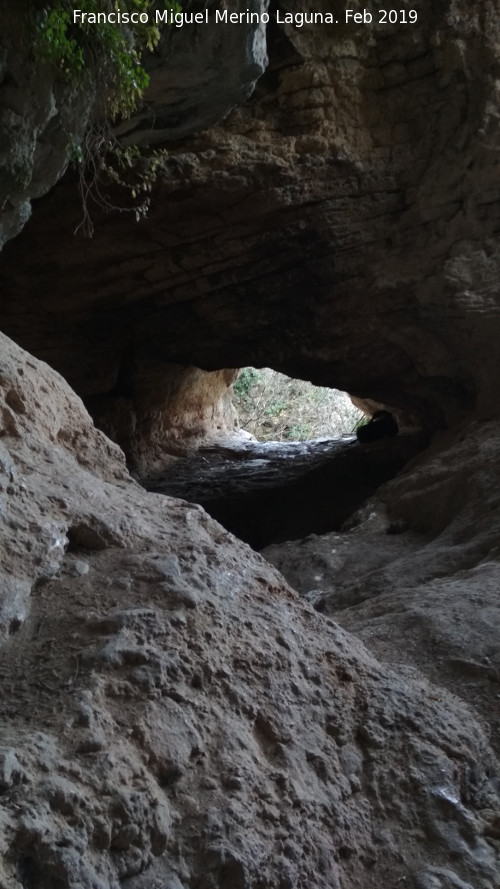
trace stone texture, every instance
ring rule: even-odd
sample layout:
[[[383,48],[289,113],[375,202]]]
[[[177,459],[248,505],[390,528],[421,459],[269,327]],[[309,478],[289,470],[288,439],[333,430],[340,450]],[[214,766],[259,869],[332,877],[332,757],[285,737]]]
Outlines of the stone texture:
[[[223,447],[203,447],[190,457],[174,461],[168,469],[141,481],[148,490],[198,503],[228,530],[257,550],[274,543],[340,529],[346,521],[382,483],[393,477],[426,446],[426,439],[420,434],[407,432],[394,439],[369,448],[359,446],[354,437],[341,440],[320,440],[304,442],[249,442]]]
[[[264,549],[263,553],[305,598],[361,637],[377,656],[394,664],[414,664],[428,676],[475,705],[491,728],[491,740],[498,747],[500,737],[500,612],[498,594],[499,570],[498,459],[500,428],[497,420],[465,425],[458,435],[442,435],[407,471],[379,489],[375,498],[367,503],[345,532],[314,537]]]
[[[137,227],[128,216],[96,212],[96,236],[90,243],[72,240],[81,215],[71,175],[43,200],[21,235],[4,249],[0,271],[0,322],[15,338],[58,367],[126,446],[131,458],[152,466],[196,424],[202,433],[231,422],[219,406],[230,376],[219,368],[266,364],[350,391],[367,404],[385,404],[433,429],[476,414],[384,490],[345,534],[300,543],[269,555],[323,613],[298,597],[271,566],[192,505],[145,492],[128,477],[122,452],[95,429],[81,402],[57,374],[0,337],[0,618],[2,653],[0,713],[0,883],[3,889],[292,889],[382,889],[403,884],[414,889],[498,889],[500,768],[490,745],[498,742],[498,563],[497,482],[498,274],[497,98],[499,23],[494,3],[421,0],[418,26],[398,29],[343,27],[322,31],[271,26],[268,31],[270,65],[251,100],[210,131],[173,144],[155,186],[151,217]],[[3,54],[0,58],[4,237],[12,236],[27,218],[29,197],[47,190],[66,164],[67,137],[53,83]],[[222,115],[249,91],[265,63],[261,33],[249,49],[234,35],[241,72],[213,102],[226,71],[221,59],[212,79],[201,71],[195,95],[213,97],[207,115]],[[175,120],[165,102],[156,135],[175,134]],[[364,638],[385,665],[331,619],[333,614]],[[132,123],[144,142],[156,139],[146,118]],[[179,126],[209,122],[191,106]],[[184,386],[184,419],[173,414]],[[200,57],[214,59],[213,42]]]
[[[71,84],[51,65],[32,55],[33,26],[36,4],[24,16],[10,0],[0,0],[0,124],[2,132],[0,146],[0,248],[19,233],[31,215],[31,200],[45,194],[61,177],[90,120],[94,123],[102,114],[103,96],[99,94],[99,75],[94,88],[89,79]],[[150,87],[145,101],[132,119],[114,125],[114,130],[126,144],[152,143],[185,136],[219,122],[237,104],[249,96],[267,64],[265,27],[252,25],[239,27],[211,26],[186,29],[162,27],[163,39],[154,56],[145,53],[144,63],[150,73]],[[268,0],[236,0],[231,11],[263,12],[267,8]],[[188,0],[182,7],[185,13],[218,6],[213,0],[206,4]]]
[[[53,371],[29,357],[2,336],[1,399],[5,420],[2,434],[3,574],[32,588],[16,624],[4,622],[0,746],[0,882],[5,889],[97,889],[224,886],[273,889],[278,885],[383,889],[388,885],[494,888],[498,873],[498,766],[476,719],[463,703],[406,669],[394,671],[378,663],[358,641],[299,599],[270,565],[222,529],[198,507],[145,492],[126,476],[120,451],[95,430],[81,403]],[[46,528],[56,528],[62,544],[54,550]],[[81,575],[76,567],[84,559],[89,570]]]
[[[237,105],[248,98],[267,66],[266,28],[264,24],[249,22],[237,26],[215,22],[215,11],[225,8],[215,0],[188,0],[181,7],[186,16],[209,10],[209,24],[161,27],[162,39],[154,55],[145,54],[143,62],[150,76],[150,83],[143,105],[135,117],[122,123],[116,130],[124,144],[147,145],[177,140],[220,122]],[[232,0],[229,11],[234,14],[256,14],[260,16],[268,10],[269,0]]]
[[[250,101],[235,110],[223,125],[173,145],[153,190],[150,217],[137,225],[128,214],[95,213],[96,236],[86,243],[72,237],[82,213],[73,181],[60,185],[37,207],[37,217],[6,250],[1,267],[0,322],[9,335],[58,368],[80,394],[121,398],[116,382],[146,352],[161,366],[169,362],[211,370],[248,364],[272,366],[392,407],[433,429],[456,422],[473,410],[486,417],[493,409],[498,373],[498,188],[496,178],[498,140],[497,91],[499,20],[493,3],[422,0],[416,26],[268,27],[269,66]],[[282,8],[298,9],[298,2],[287,2]],[[153,387],[163,391],[160,372]],[[30,270],[22,261],[30,253]]]
[[[7,240],[14,237],[21,231],[31,214],[31,200],[45,194],[63,174],[66,169],[72,145],[78,142],[88,121],[94,97],[91,91],[84,95],[68,84],[59,82],[52,67],[39,61],[34,65],[28,30],[28,23],[23,10],[16,9],[11,3],[1,0],[0,10],[0,251]]]
[[[239,429],[237,414],[232,402],[231,385],[237,375],[237,370],[225,370],[206,372],[198,368],[170,364],[152,359],[145,350],[122,374],[113,394],[97,395],[87,398],[86,403],[96,422],[115,441],[126,449],[130,468],[140,476],[154,475],[171,462],[173,455],[188,454],[200,446],[216,442],[223,443],[242,441],[248,435]]]

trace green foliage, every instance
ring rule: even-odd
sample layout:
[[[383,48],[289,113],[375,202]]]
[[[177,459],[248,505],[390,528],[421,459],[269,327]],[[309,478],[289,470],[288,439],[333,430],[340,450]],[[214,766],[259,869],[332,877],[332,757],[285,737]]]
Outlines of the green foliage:
[[[67,79],[76,83],[84,75],[106,94],[108,114],[112,117],[120,116],[127,117],[133,112],[149,82],[149,78],[141,63],[141,53],[146,50],[153,51],[160,39],[159,29],[154,23],[155,0],[121,0],[119,7],[121,13],[147,13],[152,20],[145,23],[131,23],[124,26],[109,23],[89,24],[85,21],[73,24],[73,10],[76,4],[69,0],[48,0],[36,18],[37,34],[35,48],[37,55],[49,62]],[[110,0],[79,0],[77,7],[83,13],[98,13],[118,10],[118,3]],[[166,0],[163,7],[174,12],[181,12],[178,2]]]
[[[248,367],[241,370],[237,379],[233,385],[233,391],[239,398],[243,398],[249,395],[252,389],[261,379],[262,375],[254,368]]]
[[[308,440],[313,437],[313,429],[312,424],[303,422],[295,424],[287,428],[286,433],[286,438],[291,441],[299,441]]]
[[[286,411],[288,406],[287,402],[283,400],[279,397],[273,398],[268,402],[264,408],[263,412],[266,417],[278,417]]]
[[[369,418],[365,414],[361,414],[357,420],[353,427],[353,432],[355,432],[362,426],[366,424]]]
[[[233,385],[234,401],[242,427],[248,430],[260,440],[302,441],[314,438],[331,437],[352,433],[359,422],[365,422],[365,417],[353,405],[346,393],[322,387],[317,387],[306,381],[292,379],[267,368],[260,370],[253,368],[244,368]]]
[[[82,164],[84,160],[84,156],[82,147],[80,143],[72,140],[68,147],[68,152],[69,160],[74,163],[78,164]]]
[[[42,12],[38,25],[38,33],[37,48],[40,54],[48,61],[57,67],[67,76],[75,76],[83,67],[84,63],[82,47],[78,45],[77,41],[69,36],[71,23],[70,11],[60,8],[49,9],[45,8]]]

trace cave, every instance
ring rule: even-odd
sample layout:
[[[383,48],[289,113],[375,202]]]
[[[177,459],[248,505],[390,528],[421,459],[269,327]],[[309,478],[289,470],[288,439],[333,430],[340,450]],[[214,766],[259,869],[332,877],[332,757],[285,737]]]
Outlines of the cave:
[[[351,15],[323,0],[233,0],[239,24],[218,22],[219,0],[187,0],[182,11],[201,14],[197,24],[160,28],[141,58],[142,95],[117,117],[107,65],[101,77],[67,76],[79,59],[98,59],[99,41],[68,25],[66,3],[30,0],[22,17],[12,0],[0,2],[0,597],[0,885],[6,889],[383,889],[497,889],[500,870],[500,654],[498,442],[499,222],[498,10],[490,0],[421,0],[391,12],[353,0]],[[348,393],[367,417],[389,410],[400,434],[367,444],[355,439],[259,448],[242,433],[230,394],[240,368],[265,368]],[[59,64],[39,43],[59,13]],[[140,37],[133,30],[112,32],[121,49]]]
[[[147,490],[197,503],[228,530],[257,550],[276,543],[340,529],[379,486],[393,477],[426,446],[428,439],[421,429],[401,429],[397,441],[384,437],[375,446],[359,447],[353,424],[368,419],[345,394],[312,386],[266,369],[248,368],[240,372],[241,398],[235,390],[234,372],[227,372],[226,381],[233,380],[224,396],[225,410],[234,423],[217,424],[211,434],[178,440],[162,465],[137,477]],[[321,420],[314,426],[314,413],[325,398]],[[374,410],[372,405],[363,404],[366,411]],[[331,433],[312,435],[311,430]],[[293,440],[296,430],[303,439]],[[341,404],[343,394],[347,403]]]
[[[294,428],[304,434],[309,424],[294,423],[294,416],[310,416],[316,405],[303,407],[282,400],[296,397],[301,390],[303,400],[325,390],[304,385],[266,369],[263,386],[257,397],[256,421],[244,424],[245,398],[236,401],[233,389],[233,407],[239,408],[240,424],[222,434],[218,427],[215,436],[201,439],[197,447],[169,457],[165,465],[139,479],[147,490],[197,503],[226,528],[258,551],[273,544],[342,529],[361,506],[385,482],[391,479],[427,445],[428,437],[421,429],[407,428],[399,430],[398,435],[384,436],[367,444],[359,443],[355,432],[293,440]],[[350,417],[369,419],[351,404]],[[248,432],[249,427],[267,438],[263,440]],[[252,417],[253,406],[247,397],[248,416]],[[251,368],[257,380],[260,374]]]
[[[411,431],[401,435],[397,442],[385,440],[371,446],[360,447],[354,438],[347,442],[315,442],[299,446],[278,444],[272,448],[255,445],[242,448],[208,448],[176,464],[158,478],[143,480],[147,490],[181,498],[199,504],[228,530],[258,551],[269,545],[334,531],[339,531],[380,486],[396,476],[423,448],[427,440],[423,433]]]

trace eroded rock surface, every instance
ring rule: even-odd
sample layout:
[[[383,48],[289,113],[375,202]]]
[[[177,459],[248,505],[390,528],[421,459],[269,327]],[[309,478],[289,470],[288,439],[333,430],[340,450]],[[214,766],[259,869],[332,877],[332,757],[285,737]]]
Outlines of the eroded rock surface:
[[[61,183],[37,208],[37,214],[19,239],[7,246],[0,271],[0,324],[9,335],[57,368],[82,396],[108,395],[111,429],[115,399],[124,398],[120,383],[146,354],[157,362],[158,372],[150,384],[161,395],[164,364],[172,363],[209,370],[246,365],[270,366],[394,407],[431,428],[452,424],[476,408],[485,417],[495,400],[498,374],[498,186],[496,170],[499,136],[496,96],[500,23],[494,3],[463,0],[421,0],[416,26],[347,25],[295,28],[274,23],[266,30],[270,63],[252,98],[214,129],[173,144],[154,185],[150,217],[137,226],[132,215],[95,210],[96,237],[84,243],[72,237],[83,214],[74,180]],[[189,30],[175,35],[176,51],[193,49]],[[140,426],[148,409],[147,398],[132,405]],[[296,11],[305,4],[287,0],[281,9]],[[315,7],[330,11],[331,4],[324,0]]]
[[[207,372],[195,367],[186,367],[153,360],[145,351],[140,357],[136,356],[134,364],[121,378],[111,395],[94,395],[87,398],[86,404],[98,425],[106,430],[109,436],[126,450],[128,465],[135,475],[142,477],[158,474],[170,464],[175,456],[191,454],[200,447],[206,447],[217,442],[221,444],[241,443],[251,437],[239,428],[237,414],[232,401],[232,382],[236,379],[237,371],[229,369]]]
[[[0,0],[0,121],[2,133],[0,147],[0,251],[7,240],[19,234],[31,214],[31,200],[45,194],[61,177],[70,161],[85,153],[94,140],[82,137],[89,122],[97,125],[101,139],[112,127],[101,120],[106,104],[98,72],[75,81],[65,76],[56,65],[44,60],[42,52],[33,48],[37,33],[36,16],[39,11],[36,4],[25,4],[22,9],[9,0]],[[163,27],[164,38],[154,56],[145,54],[144,64],[149,70],[151,81],[146,100],[133,118],[115,126],[124,144],[152,143],[188,135],[219,122],[234,106],[248,97],[267,66],[265,27],[253,24],[239,28],[211,25],[203,28],[193,28],[181,34],[177,28]],[[235,0],[233,11],[250,10],[261,13],[267,9],[268,0]],[[215,8],[214,0],[202,4],[188,0],[183,6],[184,12]]]
[[[3,581],[0,800],[0,880],[4,889],[141,889],[154,887],[306,887],[356,889],[393,885],[494,888],[500,865],[498,841],[498,768],[481,727],[465,705],[406,670],[395,672],[376,662],[360,643],[299,599],[272,567],[216,524],[199,507],[145,492],[125,475],[121,452],[94,429],[80,402],[55,373],[1,338]],[[26,587],[22,607],[16,610],[10,584],[20,581]]]
[[[24,7],[20,9],[6,0],[0,1],[0,125],[1,129],[0,150],[0,249],[21,231],[31,214],[31,200],[47,193],[65,171],[73,148],[78,144],[89,118],[95,97],[94,91],[88,88],[85,94],[67,82],[60,81],[54,68],[39,57],[34,62],[32,45],[34,37],[34,8],[30,17]]]
[[[57,374],[0,338],[0,629],[0,884],[7,889],[382,889],[497,889],[500,869],[500,767],[492,751],[498,725],[498,566],[496,393],[498,374],[498,16],[494,3],[421,0],[417,27],[268,28],[269,66],[252,99],[212,130],[172,144],[155,180],[151,215],[142,225],[96,208],[94,241],[73,240],[83,213],[71,175],[40,202],[33,220],[1,255],[0,325],[62,372],[140,467],[155,467],[168,454],[165,441],[231,427],[224,405],[230,375],[219,368],[265,364],[382,403],[432,428],[454,423],[472,411],[485,422],[464,429],[385,489],[350,533],[314,539],[271,555],[322,614],[295,595],[275,569],[192,505],[144,492],[128,477],[122,452],[95,429],[81,402]],[[12,237],[27,220],[29,198],[44,193],[65,167],[70,141],[90,109],[66,117],[52,75],[40,76],[6,53],[0,56],[0,107],[5,137],[0,149],[3,238]],[[182,97],[172,84],[173,105],[164,95],[165,68],[155,74],[159,138],[211,123],[249,93],[266,64],[263,34],[233,34],[232,77],[227,79],[221,53],[210,77],[201,69]],[[173,34],[179,59],[193,54],[192,33]],[[149,115],[130,124],[144,142],[155,140]],[[331,619],[333,615],[360,635],[389,668]],[[219,47],[212,41],[198,56],[211,64]],[[297,0],[282,0],[282,9],[298,10]]]
[[[479,709],[491,729],[492,742],[498,747],[500,736],[500,644],[498,471],[499,421],[470,424],[436,441],[414,467],[380,489],[345,533],[310,537],[302,541],[269,548],[263,552],[297,590],[324,613],[334,616],[344,626],[357,634],[384,661],[415,664],[432,680],[443,684]]]
[[[143,105],[135,116],[121,124],[116,130],[124,144],[155,144],[180,139],[218,123],[232,110],[250,96],[258,79],[266,69],[268,60],[267,53],[266,26],[260,20],[269,7],[269,0],[233,0],[229,12],[244,17],[239,27],[215,21],[215,11],[224,9],[217,0],[187,0],[181,8],[186,16],[208,12],[208,22],[180,27],[175,25],[161,28],[162,38],[154,55],[144,55],[143,62],[151,79]]]

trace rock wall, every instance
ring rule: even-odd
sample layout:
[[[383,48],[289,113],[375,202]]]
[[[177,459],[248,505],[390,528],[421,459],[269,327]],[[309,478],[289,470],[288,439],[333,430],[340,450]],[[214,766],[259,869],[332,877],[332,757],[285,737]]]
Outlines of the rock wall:
[[[1,34],[0,61],[0,250],[8,240],[19,234],[31,214],[31,200],[45,194],[60,178],[66,169],[72,147],[78,143],[89,120],[95,97],[93,91],[83,95],[74,87],[59,81],[52,67],[39,60],[34,64],[32,50],[33,34],[29,29],[24,9],[20,10],[6,0],[0,2],[0,28]]]
[[[244,15],[245,23],[240,27],[215,22],[215,11],[225,8],[216,0],[188,0],[181,7],[186,16],[201,12],[209,14],[208,23],[200,25],[161,27],[162,39],[154,55],[144,55],[143,63],[150,76],[150,84],[143,105],[135,116],[116,127],[116,133],[124,144],[143,145],[161,144],[165,141],[178,140],[218,123],[251,95],[258,79],[264,73],[268,62],[267,52],[266,25],[252,20],[254,13],[260,17],[269,9],[269,0],[232,0],[230,13]]]
[[[202,444],[206,446],[244,438],[246,433],[239,430],[237,415],[231,399],[231,385],[237,375],[237,369],[205,372],[197,368],[191,368],[154,361],[144,353],[127,374],[122,374],[112,395],[96,396],[87,399],[87,406],[99,426],[115,441],[126,449],[130,468],[141,477],[148,475],[153,476],[167,466],[173,455],[186,455]]]
[[[36,3],[20,10],[9,0],[0,0],[1,43],[0,48],[0,123],[2,130],[0,150],[0,249],[21,231],[31,214],[31,200],[45,194],[59,180],[83,139],[85,127],[100,120],[105,104],[99,90],[99,78],[88,78],[72,83],[34,51]],[[151,84],[147,99],[134,118],[114,124],[114,132],[121,137],[124,144],[159,141],[168,136],[176,138],[190,134],[220,121],[237,104],[248,97],[267,63],[265,28],[252,26],[248,28],[212,27],[206,29],[201,41],[199,32],[192,28],[187,41],[180,39],[176,28],[167,29],[158,51],[143,62],[149,69]],[[235,11],[245,8],[262,12],[267,8],[268,0],[252,0],[248,3],[236,0]],[[213,0],[205,4],[186,0],[184,11],[215,7]]]
[[[0,742],[0,882],[5,889],[143,889],[229,886],[250,889],[303,886],[381,889],[401,881],[410,887],[494,886],[499,870],[497,764],[479,723],[462,702],[404,670],[392,670],[376,661],[360,643],[298,599],[274,569],[195,506],[145,492],[126,475],[121,452],[95,430],[80,401],[59,376],[2,337],[0,374],[2,535],[1,575],[2,683]]]
[[[443,435],[400,476],[382,487],[340,534],[326,534],[268,548],[263,554],[308,601],[362,638],[376,655],[392,663],[413,664],[430,679],[443,685],[476,707],[489,727],[491,740],[498,750],[500,741],[500,604],[498,595],[499,559],[498,464],[497,455],[500,432],[498,420],[463,425],[459,433]]]
[[[271,366],[392,406],[432,429],[456,422],[473,410],[485,417],[494,410],[498,359],[498,252],[497,119],[496,94],[499,23],[494,4],[422,0],[416,26],[348,25],[295,28],[274,23],[267,30],[269,65],[250,101],[234,110],[226,122],[202,134],[174,142],[155,184],[150,217],[137,225],[129,215],[95,211],[96,236],[89,242],[72,237],[82,211],[73,181],[62,182],[37,208],[36,218],[5,251],[1,266],[0,324],[12,337],[59,369],[82,396],[111,395],[124,367],[147,351],[158,361],[213,370],[250,364]],[[183,29],[171,36],[180,59],[193,50],[193,35]],[[259,66],[245,57],[241,69],[246,91]],[[142,141],[157,137],[138,121]],[[200,28],[194,42],[214,38]],[[298,10],[298,3],[286,2],[281,9]],[[162,76],[169,79],[168,52]],[[167,136],[162,116],[158,133]],[[21,260],[29,252],[30,270]]]

